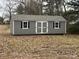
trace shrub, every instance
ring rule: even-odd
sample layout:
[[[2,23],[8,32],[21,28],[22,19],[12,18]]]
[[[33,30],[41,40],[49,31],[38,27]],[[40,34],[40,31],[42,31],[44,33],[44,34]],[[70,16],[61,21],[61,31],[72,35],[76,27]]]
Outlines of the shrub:
[[[77,24],[71,25],[70,25],[68,29],[68,33],[70,33],[79,34],[79,22],[75,23]]]
[[[78,29],[79,30],[77,27],[73,26],[74,27],[70,27],[68,30],[69,33],[79,33]]]
[[[3,23],[4,18],[2,17],[0,17],[0,24],[4,24]]]

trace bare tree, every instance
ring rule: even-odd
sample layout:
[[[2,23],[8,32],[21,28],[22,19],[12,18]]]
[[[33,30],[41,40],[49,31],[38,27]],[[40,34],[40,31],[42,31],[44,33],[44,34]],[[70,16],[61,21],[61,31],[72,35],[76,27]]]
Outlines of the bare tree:
[[[24,8],[24,14],[27,14],[32,15],[30,14],[34,15],[38,15],[41,14],[41,10],[40,12],[41,8],[41,6],[40,2],[38,2],[34,0],[21,0],[21,4],[25,6],[23,6]]]
[[[66,4],[65,0],[63,0],[64,11],[66,12]]]
[[[6,7],[7,8],[5,8],[9,15],[9,20],[11,20],[12,16],[12,14],[14,10],[15,9],[17,4],[16,1],[17,0],[7,0]]]
[[[49,15],[61,15],[63,7],[62,9],[62,7],[64,3],[63,0],[42,0],[42,2],[46,2],[46,5],[43,6],[46,8],[46,12],[45,13]],[[48,8],[47,9],[47,7],[48,7]]]
[[[41,13],[41,3],[33,0],[30,0],[30,6],[29,4],[31,14],[40,15]]]

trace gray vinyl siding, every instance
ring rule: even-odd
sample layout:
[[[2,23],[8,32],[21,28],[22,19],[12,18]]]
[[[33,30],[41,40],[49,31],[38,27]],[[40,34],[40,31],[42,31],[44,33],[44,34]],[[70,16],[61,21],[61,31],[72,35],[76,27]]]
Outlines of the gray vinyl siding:
[[[48,24],[48,33],[51,34],[64,34],[65,32],[65,21],[59,21],[60,23],[60,28],[58,29],[54,29],[53,24],[54,21],[49,21]]]
[[[30,28],[26,29],[22,29],[21,26],[21,22],[23,21],[16,21],[18,20],[14,21],[14,35],[19,35],[32,34],[36,34],[36,21],[30,21]],[[55,21],[48,21],[48,33],[45,34],[64,34],[65,32],[65,21],[60,21],[60,29],[54,29],[53,26],[53,22]],[[13,35],[13,21],[11,24],[11,32]],[[38,31],[40,32],[40,28]],[[45,29],[44,31],[46,31]]]
[[[14,21],[14,33],[15,35],[19,35],[22,34],[20,35],[29,34],[35,34],[35,21],[30,21],[30,27],[27,29],[25,29],[21,28],[21,21]]]

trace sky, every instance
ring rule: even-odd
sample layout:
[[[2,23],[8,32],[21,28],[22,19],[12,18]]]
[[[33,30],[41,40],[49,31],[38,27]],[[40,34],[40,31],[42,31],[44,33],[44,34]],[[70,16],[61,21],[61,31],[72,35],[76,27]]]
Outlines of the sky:
[[[0,9],[0,16],[2,16],[5,10],[4,9],[6,4],[6,0],[0,0],[0,6],[2,6]]]
[[[6,0],[0,0],[0,6],[2,6],[2,8],[0,8],[0,16],[3,16],[5,9],[4,9],[6,5]],[[70,0],[65,0],[68,1]]]

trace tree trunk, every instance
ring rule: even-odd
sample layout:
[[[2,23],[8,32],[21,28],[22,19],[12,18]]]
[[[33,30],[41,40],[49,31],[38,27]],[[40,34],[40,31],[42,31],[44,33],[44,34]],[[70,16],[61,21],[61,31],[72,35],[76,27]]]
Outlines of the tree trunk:
[[[10,13],[9,11],[9,21],[11,21],[12,15],[11,11]]]
[[[64,3],[66,2],[63,0],[64,11],[66,12],[66,8]]]

